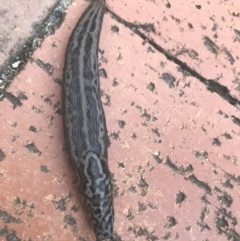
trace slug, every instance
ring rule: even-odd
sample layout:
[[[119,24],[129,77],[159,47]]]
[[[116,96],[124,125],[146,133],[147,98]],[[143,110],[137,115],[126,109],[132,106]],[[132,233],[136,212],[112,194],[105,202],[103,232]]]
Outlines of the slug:
[[[113,197],[113,189],[110,171],[108,165],[108,140],[105,116],[100,97],[100,87],[98,65],[98,51],[99,41],[105,9],[105,0],[93,0],[85,11],[81,17],[70,38],[68,45],[66,54],[63,78],[63,114],[64,132],[66,147],[70,161],[79,179],[78,190],[89,213],[93,228],[97,241],[112,237],[113,233],[114,218]]]

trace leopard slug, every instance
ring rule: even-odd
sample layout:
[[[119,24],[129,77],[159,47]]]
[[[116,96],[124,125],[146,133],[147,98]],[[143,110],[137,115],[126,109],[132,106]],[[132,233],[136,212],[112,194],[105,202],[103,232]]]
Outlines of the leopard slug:
[[[105,12],[105,0],[93,0],[81,17],[70,38],[67,49],[64,69],[63,84],[63,109],[64,131],[66,146],[70,161],[77,174],[79,180],[78,189],[89,213],[93,228],[97,241],[112,237],[113,231],[114,216],[113,201],[113,190],[110,171],[108,165],[108,140],[105,116],[100,97],[100,87],[98,67],[98,48],[104,12]]]

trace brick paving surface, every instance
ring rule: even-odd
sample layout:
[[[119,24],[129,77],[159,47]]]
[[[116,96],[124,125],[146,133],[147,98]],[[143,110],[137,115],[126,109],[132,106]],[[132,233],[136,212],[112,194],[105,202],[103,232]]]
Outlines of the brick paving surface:
[[[108,3],[109,8],[127,21],[154,24],[155,34],[140,30],[144,35],[150,37],[150,41],[144,41],[139,35],[115,20],[109,14],[105,14],[100,43],[99,61],[101,72],[101,80],[102,100],[107,120],[107,125],[111,144],[109,150],[109,165],[114,178],[115,210],[115,231],[119,240],[127,241],[138,240],[186,240],[191,241],[240,240],[239,215],[238,206],[240,199],[240,174],[239,161],[240,129],[239,110],[215,92],[210,92],[204,83],[178,65],[174,59],[170,60],[153,45],[152,41],[178,59],[184,62],[206,79],[210,78],[228,88],[231,95],[236,99],[240,99],[236,81],[240,74],[239,63],[239,37],[234,30],[239,26],[240,10],[234,1],[216,1],[186,4],[182,1],[174,3],[147,1],[138,2],[117,1]],[[0,147],[0,239],[9,241],[18,240],[26,241],[45,240],[53,241],[62,240],[75,240],[88,241],[95,240],[93,232],[76,188],[74,173],[68,161],[64,146],[61,106],[61,83],[66,45],[72,30],[88,3],[78,0],[69,6],[65,20],[55,34],[47,37],[35,52],[25,67],[17,76],[7,90],[5,97],[0,103],[1,136]],[[207,38],[213,40],[220,52],[216,53],[204,42]],[[229,52],[234,59],[234,63],[230,63]],[[8,11],[16,12],[15,8]]]

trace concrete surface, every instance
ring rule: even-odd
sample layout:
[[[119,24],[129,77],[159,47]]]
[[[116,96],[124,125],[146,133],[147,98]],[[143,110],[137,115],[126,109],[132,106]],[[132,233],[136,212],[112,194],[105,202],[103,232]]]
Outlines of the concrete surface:
[[[26,38],[30,37],[34,32],[34,24],[35,24],[47,16],[48,12],[58,0],[44,0],[39,2],[27,0],[19,2],[17,1],[5,1],[0,4],[1,29],[0,38],[0,65],[3,65],[4,62],[22,46],[26,40]]]
[[[109,165],[114,178],[115,194],[115,231],[119,240],[128,241],[158,240],[209,241],[240,240],[239,214],[240,190],[240,157],[239,153],[240,137],[240,117],[239,110],[221,97],[217,91],[211,93],[204,84],[156,49],[151,41],[164,48],[191,67],[206,79],[210,78],[228,88],[231,95],[239,101],[240,97],[232,79],[239,78],[239,42],[234,34],[240,15],[240,10],[234,1],[214,1],[191,4],[165,2],[143,1],[138,3],[125,1],[108,1],[108,8],[129,22],[154,23],[155,33],[139,30],[150,39],[145,41],[132,31],[106,13],[101,35],[99,59],[101,72],[106,72],[106,76],[101,78],[102,99],[107,120],[107,124],[111,145],[109,149]],[[74,173],[68,161],[64,146],[61,110],[61,83],[66,45],[72,30],[88,3],[81,0],[76,0],[69,7],[64,21],[55,34],[47,37],[9,87],[0,107],[0,119],[2,124],[0,146],[0,239],[10,241],[26,241],[47,240],[51,241],[70,240],[91,241],[95,239],[86,213],[76,189]],[[221,51],[219,55],[211,52],[204,42],[203,36],[215,41]],[[236,61],[231,64],[226,56],[224,46]],[[215,31],[211,30],[215,22],[220,26]],[[223,16],[225,21],[220,23]],[[213,38],[216,33],[219,37]],[[214,15],[214,20],[209,19]]]

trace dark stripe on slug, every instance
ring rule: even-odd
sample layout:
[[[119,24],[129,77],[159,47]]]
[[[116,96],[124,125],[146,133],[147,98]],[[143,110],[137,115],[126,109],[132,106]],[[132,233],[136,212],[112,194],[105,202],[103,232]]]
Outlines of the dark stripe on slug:
[[[98,68],[97,63],[98,65],[98,61],[96,60],[94,61],[93,62],[94,69]],[[100,87],[98,86],[100,86],[99,81],[96,83],[95,82],[96,86]]]
[[[93,19],[91,20],[93,20],[91,26],[90,24],[90,29],[89,29],[92,34],[95,30],[96,32],[96,20],[98,16],[96,14]]]
[[[87,41],[85,45],[85,50],[86,52],[84,56],[84,60],[83,77],[87,80],[92,81],[93,76],[94,77],[91,67],[91,51],[93,43],[93,39],[91,35],[92,34],[88,34],[86,41]]]
[[[98,115],[94,114],[96,113],[100,110],[97,107],[97,102],[100,101],[97,95],[90,92],[91,88],[86,86],[85,88],[86,92],[85,90],[86,99],[88,100],[87,111],[88,123],[87,121],[88,135],[88,140],[91,147],[91,150],[96,152],[97,153],[102,153],[102,145],[98,142],[99,130],[99,120]]]
[[[103,123],[103,119],[102,114],[99,114],[99,119],[100,123]],[[102,131],[102,130],[103,129],[99,130]]]

